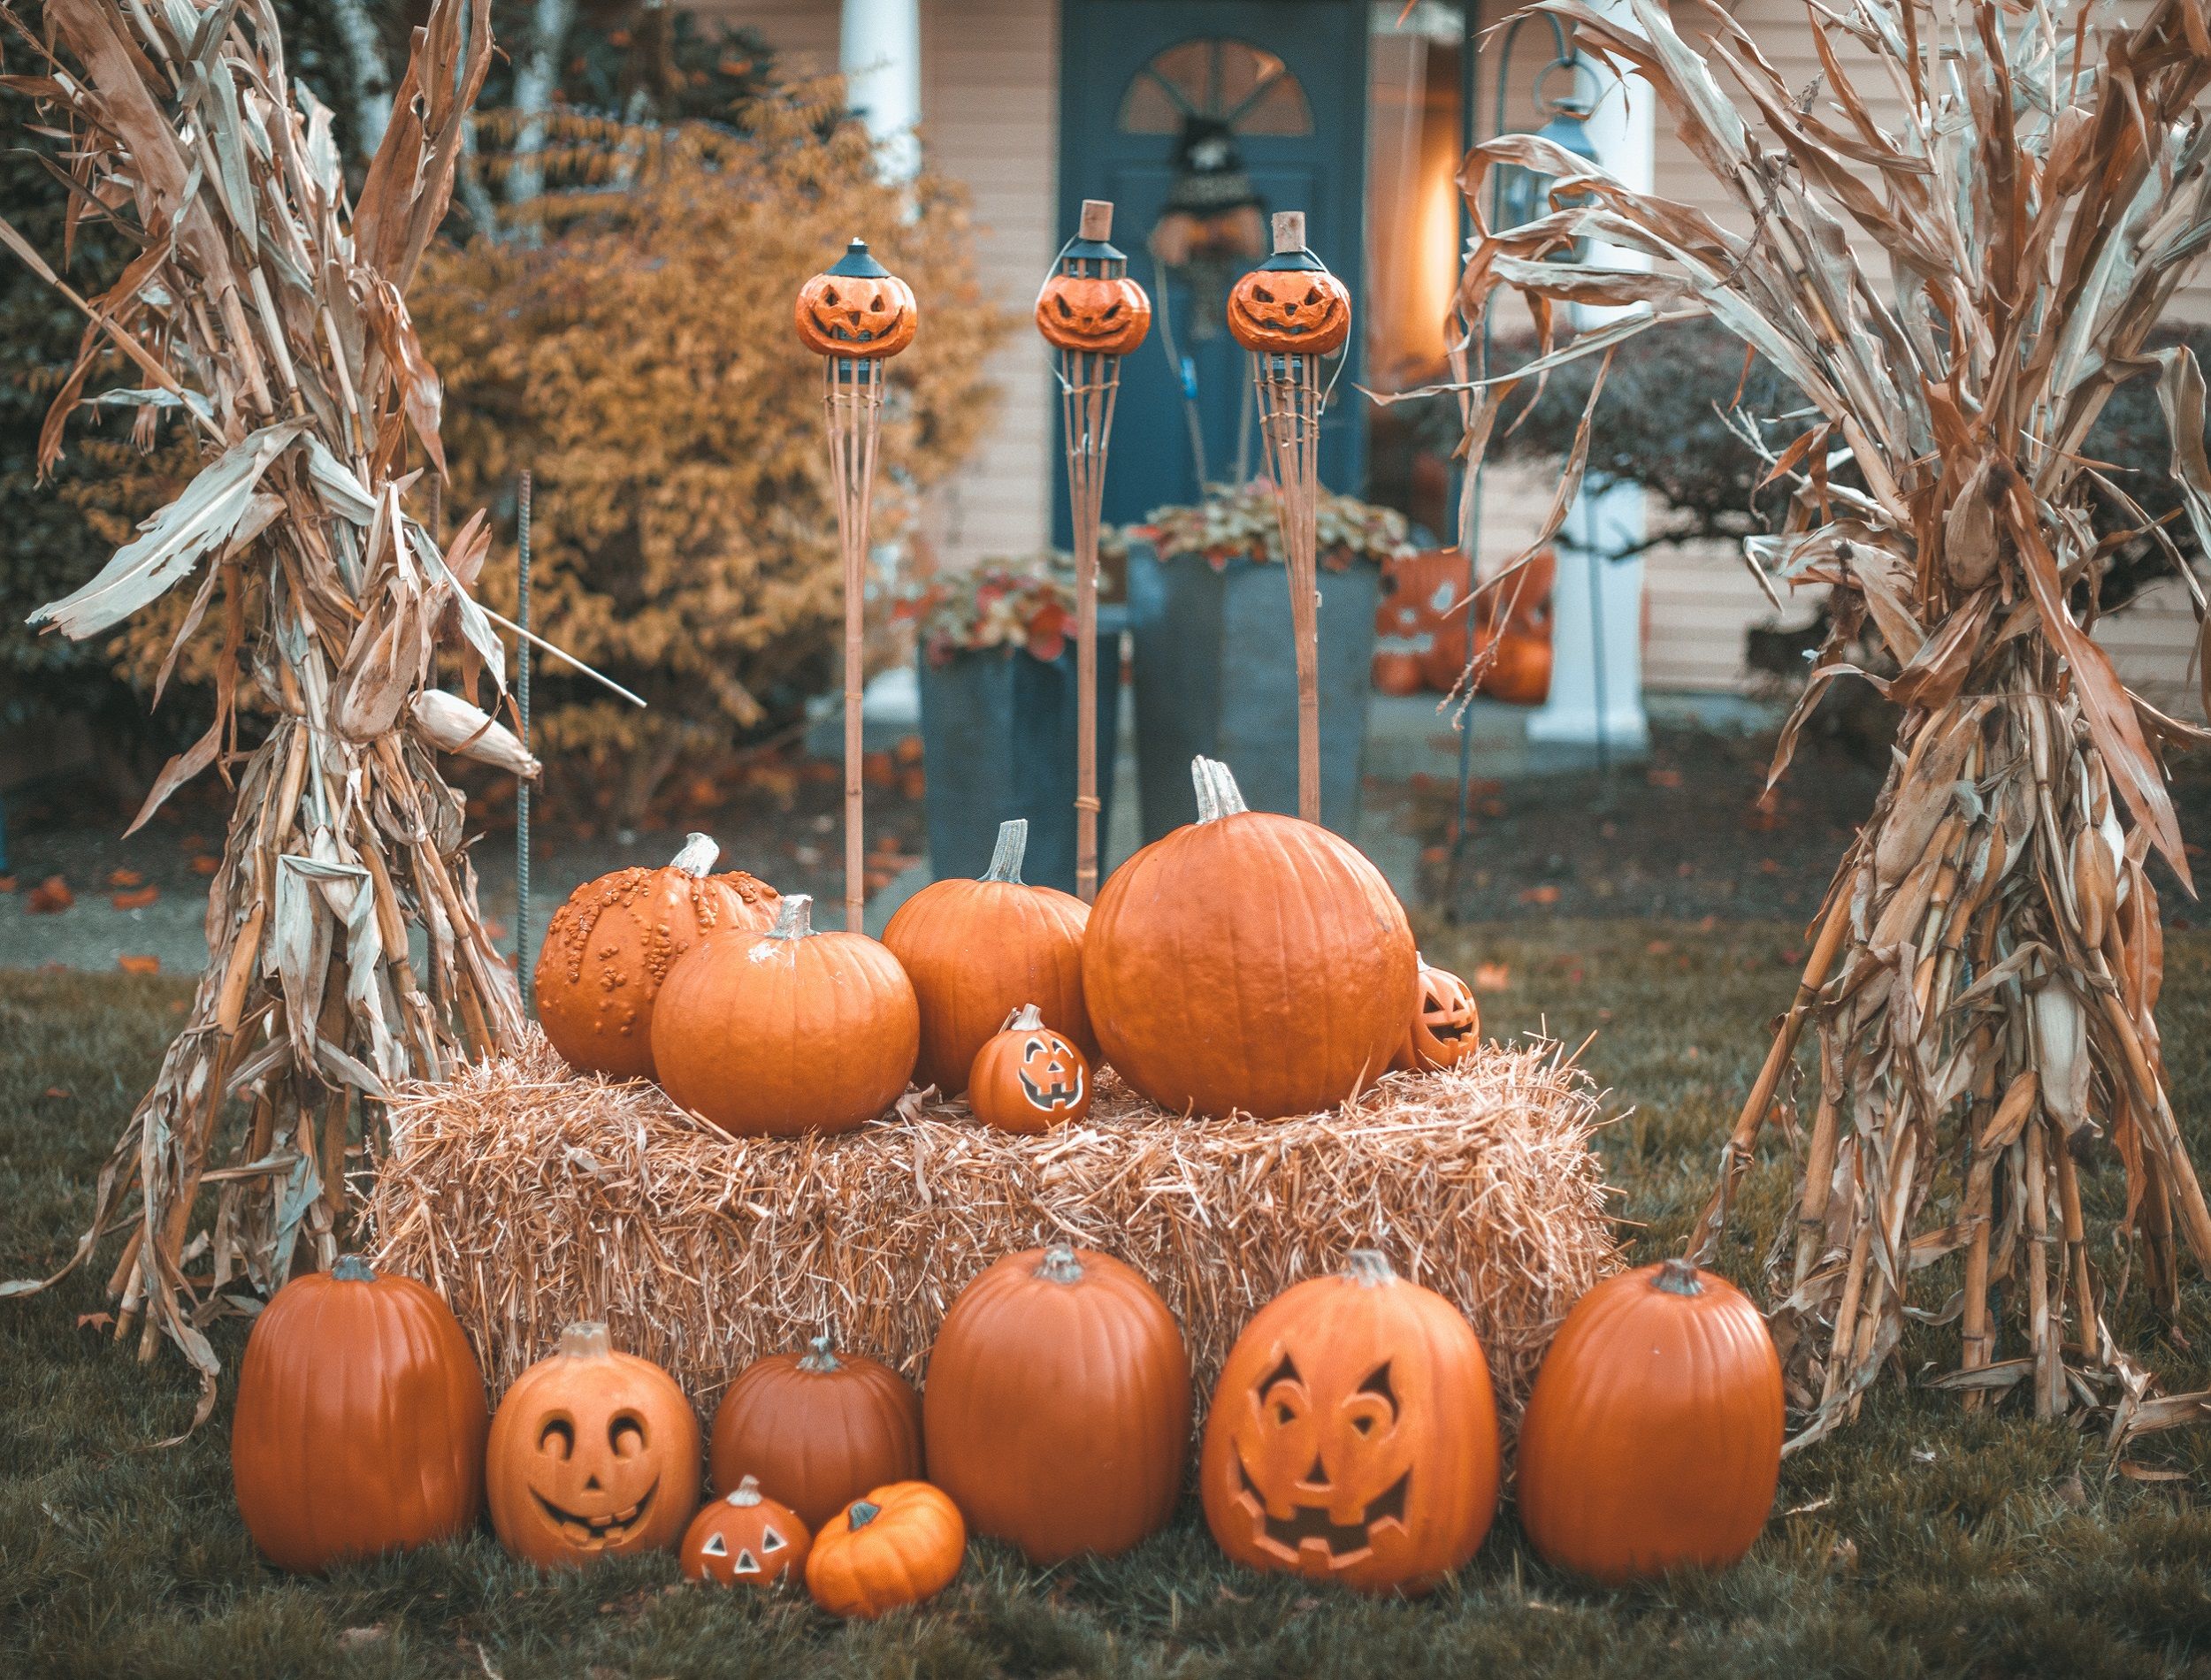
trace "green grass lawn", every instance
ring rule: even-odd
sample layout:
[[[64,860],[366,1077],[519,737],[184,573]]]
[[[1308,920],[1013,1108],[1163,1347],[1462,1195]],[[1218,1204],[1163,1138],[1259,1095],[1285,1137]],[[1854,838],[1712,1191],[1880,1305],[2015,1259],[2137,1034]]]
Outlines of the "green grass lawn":
[[[614,1562],[590,1575],[546,1578],[507,1558],[489,1535],[309,1581],[284,1577],[258,1560],[232,1506],[225,1442],[242,1324],[218,1327],[226,1393],[213,1423],[180,1447],[152,1447],[188,1420],[196,1383],[172,1355],[142,1368],[78,1319],[102,1310],[106,1260],[50,1295],[0,1305],[0,1674],[142,1676],[233,1674],[593,1676],[1695,1676],[2140,1675],[2211,1671],[2211,1431],[2175,1432],[2135,1454],[2186,1478],[2146,1484],[2115,1476],[2100,1437],[2005,1410],[1967,1418],[1950,1398],[1884,1385],[1857,1427],[1786,1464],[1774,1516],[1751,1558],[1730,1573],[1620,1592],[1587,1587],[1548,1569],[1523,1546],[1509,1506],[1473,1566],[1425,1602],[1376,1602],[1233,1570],[1213,1548],[1192,1502],[1167,1532],[1121,1560],[1035,1570],[997,1546],[978,1543],[959,1583],[934,1605],[868,1626],[840,1626],[803,1605],[681,1586],[672,1556]],[[1505,964],[1512,983],[1482,998],[1491,1031],[1595,1037],[1585,1058],[1626,1114],[1603,1137],[1607,1166],[1644,1257],[1676,1249],[1792,980],[1801,939],[1783,928],[1525,922],[1488,930],[1427,930],[1435,961]],[[87,1217],[86,1184],[150,1073],[185,993],[174,981],[10,974],[0,989],[0,1276],[49,1271]],[[2179,1110],[2202,1160],[2210,1159],[2211,935],[2177,935],[2162,1019]],[[1748,1183],[1747,1220],[1720,1264],[1746,1282],[1786,1192],[1779,1147]],[[2211,1384],[2205,1357],[2161,1340],[2138,1291],[2118,1310],[2119,1329],[2176,1389]],[[1910,1370],[1955,1360],[1955,1327],[1914,1330],[1902,1349]],[[2107,1233],[2119,1173],[2101,1165],[2085,1181]],[[2190,1285],[2190,1332],[2202,1347],[2211,1290]],[[1937,1270],[1927,1300],[1953,1287]]]

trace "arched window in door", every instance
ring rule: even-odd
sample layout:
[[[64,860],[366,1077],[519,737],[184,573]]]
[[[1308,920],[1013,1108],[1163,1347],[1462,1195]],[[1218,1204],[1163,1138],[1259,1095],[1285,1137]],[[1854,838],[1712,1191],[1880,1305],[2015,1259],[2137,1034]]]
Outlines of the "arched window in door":
[[[1191,118],[1210,120],[1236,134],[1298,136],[1312,133],[1312,112],[1304,90],[1281,58],[1238,38],[1217,37],[1182,42],[1157,54],[1129,83],[1121,102],[1117,122],[1124,133],[1177,134]]]

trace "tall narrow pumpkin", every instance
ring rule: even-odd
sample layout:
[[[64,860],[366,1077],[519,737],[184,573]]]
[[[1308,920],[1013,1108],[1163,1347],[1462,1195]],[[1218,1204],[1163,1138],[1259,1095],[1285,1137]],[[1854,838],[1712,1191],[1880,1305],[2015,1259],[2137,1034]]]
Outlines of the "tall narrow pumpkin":
[[[1138,851],[1110,876],[1093,907],[1083,944],[1083,990],[1102,1053],[1132,1087],[1160,1106],[1216,1117],[1240,1111],[1265,1119],[1329,1108],[1381,1076],[1402,1045],[1416,1004],[1418,965],[1407,917],[1384,877],[1352,844],[1326,829],[1289,816],[1249,812],[1226,765],[1200,758],[1193,762],[1200,818]]]
[[[1743,1556],[1763,1528],[1778,1483],[1784,1429],[1784,1389],[1779,1357],[1757,1309],[1728,1282],[1678,1258],[1616,1276],[1593,1287],[1572,1310],[1546,1355],[1525,1413],[1519,1440],[1518,1493],[1521,1525],[1546,1560],[1607,1583],[1618,1583],[1686,1566],[1724,1568]]]
[[[789,1506],[816,1532],[870,1487],[922,1477],[922,1403],[910,1385],[888,1365],[864,1356],[836,1351],[827,1335],[815,1339],[807,1353],[770,1355],[746,1367],[731,1384],[715,1413],[709,1440],[709,1478],[716,1489],[733,1489],[747,1476],[755,1477],[768,1495]]]
[[[1179,1495],[1190,1428],[1191,1394],[1188,1356],[1174,1317],[1142,1275],[1117,1259],[1061,1244],[1006,1256],[964,1288],[946,1316],[932,1351],[922,1406],[930,1478],[954,1499],[973,1531],[1012,1541],[1033,1562],[1049,1563],[1082,1553],[1114,1554],[1164,1526]]]
[[[899,907],[884,928],[884,942],[907,969],[920,1003],[922,1043],[915,1079],[952,1096],[966,1091],[975,1055],[1015,1009],[1035,1003],[1046,1026],[1067,1036],[1093,1061],[1098,1051],[1085,1008],[1082,953],[1089,908],[1068,894],[1020,880],[1028,829],[1025,818],[1002,823],[990,870],[979,881],[947,880],[930,883]]]
[[[284,1569],[317,1573],[342,1559],[410,1547],[459,1535],[475,1524],[480,1508],[488,1420],[482,1375],[458,1323],[440,1296],[412,1279],[377,1275],[365,1262],[348,1255],[326,1272],[297,1277],[281,1287],[254,1324],[241,1368],[232,1437],[232,1462],[237,1501],[248,1529],[263,1553]]]

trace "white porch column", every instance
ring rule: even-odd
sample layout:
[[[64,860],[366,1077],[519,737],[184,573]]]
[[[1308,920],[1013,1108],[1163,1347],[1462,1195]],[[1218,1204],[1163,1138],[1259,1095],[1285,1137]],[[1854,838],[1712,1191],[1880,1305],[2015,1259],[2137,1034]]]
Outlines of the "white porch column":
[[[840,69],[847,83],[848,99],[884,151],[884,174],[890,180],[910,180],[919,172],[921,158],[915,128],[922,116],[920,0],[843,0],[840,43]]]
[[[1642,700],[1642,561],[1602,558],[1641,540],[1647,530],[1643,492],[1637,486],[1622,485],[1579,496],[1559,535],[1557,575],[1553,597],[1553,673],[1549,699],[1528,720],[1529,738],[1639,753],[1649,746],[1649,724]],[[1654,187],[1655,97],[1640,76],[1619,80],[1596,69],[1599,99],[1587,123],[1587,134],[1603,165],[1632,187],[1649,193]],[[1594,259],[1622,267],[1649,267],[1647,255],[1599,242]],[[1635,27],[1626,0],[1594,0],[1595,9]],[[1578,312],[1584,328],[1623,311],[1587,306]]]

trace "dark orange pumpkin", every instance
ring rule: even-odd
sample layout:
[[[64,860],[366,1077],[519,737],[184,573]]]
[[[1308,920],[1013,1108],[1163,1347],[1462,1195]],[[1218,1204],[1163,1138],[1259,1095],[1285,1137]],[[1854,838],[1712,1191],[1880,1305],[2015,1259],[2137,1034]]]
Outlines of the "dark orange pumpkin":
[[[926,1482],[905,1481],[875,1488],[852,1504],[818,1534],[806,1571],[807,1585],[816,1604],[832,1615],[868,1619],[932,1597],[956,1578],[964,1558],[967,1537],[960,1509],[942,1491]]]
[[[1743,1294],[1719,1277],[1674,1259],[1616,1276],[1592,1288],[1572,1310],[1545,1356],[1522,1421],[1519,1441],[1518,1499],[1521,1524],[1538,1553],[1553,1563],[1610,1584],[1654,1576],[1681,1567],[1725,1568],[1745,1554],[1762,1531],[1777,1488],[1784,1431],[1784,1389],[1779,1361],[1761,1315]]]
[[[976,1055],[1014,1011],[1033,1002],[1047,1027],[1067,1036],[1092,1061],[1098,1051],[1085,1007],[1082,952],[1090,909],[1074,896],[1020,880],[1028,824],[1017,818],[1002,824],[990,869],[980,881],[943,880],[923,888],[898,909],[884,930],[884,943],[905,967],[920,1003],[922,1040],[915,1081],[952,1096],[965,1091]]]
[[[799,342],[815,354],[850,360],[886,358],[904,350],[914,339],[918,323],[917,307],[911,288],[870,256],[865,241],[854,237],[842,260],[803,284],[794,302],[794,322]]]
[[[708,836],[694,833],[667,867],[624,868],[578,887],[552,918],[535,968],[535,991],[540,1021],[550,1042],[573,1068],[622,1078],[654,1076],[650,1033],[654,1004],[671,966],[706,934],[718,930],[763,930],[772,923],[779,898],[774,889],[742,871],[710,874],[719,850]]]
[[[932,1478],[954,1499],[974,1531],[1014,1542],[1032,1562],[1052,1562],[1080,1553],[1118,1554],[1164,1526],[1179,1496],[1190,1427],[1190,1376],[1185,1347],[1174,1317],[1140,1273],[1111,1256],[1059,1244],[1002,1258],[970,1282],[948,1310],[933,1348],[923,1404],[927,1454]]]
[[[1229,291],[1226,312],[1230,333],[1244,349],[1262,353],[1325,355],[1341,349],[1349,336],[1351,318],[1350,297],[1345,285],[1308,251],[1279,253],[1239,279]]]
[[[1297,1284],[1261,1309],[1234,1345],[1221,1370],[1205,1430],[1200,1468],[1201,1501],[1213,1537],[1231,1559],[1258,1569],[1287,1571],[1372,1592],[1423,1592],[1473,1557],[1493,1521],[1501,1476],[1496,1404],[1485,1357],[1473,1329],[1448,1299],[1396,1277],[1381,1254],[1356,1251],[1342,1274]]]
[[[1451,972],[1427,965],[1420,958],[1419,996],[1407,1035],[1391,1065],[1400,1071],[1427,1071],[1454,1065],[1474,1056],[1480,1050],[1480,1012],[1467,982]]]
[[[1088,1061],[1070,1041],[1045,1027],[1035,1004],[1024,1004],[977,1053],[968,1081],[968,1102],[977,1118],[1001,1130],[1037,1134],[1059,1125],[1080,1120],[1090,1110],[1092,1095]]]
[[[287,1569],[317,1573],[337,1561],[412,1547],[465,1533],[479,1513],[488,1416],[482,1378],[468,1342],[445,1302],[424,1285],[405,1277],[377,1276],[366,1263],[348,1255],[327,1271],[296,1277],[280,1288],[253,1325],[241,1371],[232,1437],[232,1462],[237,1501],[249,1534],[271,1561]]]
[[[1104,1057],[1144,1096],[1169,1110],[1274,1118],[1329,1108],[1381,1076],[1402,1045],[1416,992],[1418,962],[1407,918],[1382,874],[1347,840],[1293,817],[1248,812],[1225,765],[1195,760],[1200,819],[1136,852],[1108,878],[1091,911],[1082,958],[1085,1000]]]
[[[907,1088],[919,1046],[920,1019],[914,992],[898,960],[883,944],[859,933],[813,931],[808,896],[783,898],[776,924],[764,934],[724,934],[703,940],[671,971],[654,1009],[654,1052],[662,1086],[674,1101],[709,1124],[734,1136],[851,1131],[884,1113]]]
[[[772,1355],[748,1365],[730,1386],[716,1411],[710,1437],[709,1475],[715,1487],[731,1488],[750,1475],[817,1532],[857,1496],[883,1483],[917,1479],[922,1475],[921,1401],[910,1386],[891,1368],[870,1358],[835,1352],[827,1335],[815,1339],[809,1353]]]
[[[700,1429],[689,1402],[671,1377],[651,1361],[613,1351],[604,1323],[570,1325],[555,1354],[526,1370],[504,1396],[493,1421],[486,1460],[486,1492],[494,1529],[510,1553],[542,1567],[582,1566],[603,1555],[624,1555],[669,1547],[684,1533],[699,1502]]]
[[[691,1580],[764,1589],[803,1579],[806,1562],[811,1548],[811,1531],[793,1510],[761,1494],[756,1478],[746,1475],[733,1492],[702,1507],[686,1531],[678,1552],[682,1571]]]
[[[1035,307],[1035,322],[1046,341],[1065,350],[1123,355],[1136,348],[1146,337],[1152,313],[1151,302],[1141,284],[1125,275],[1111,276],[1077,275],[1056,271],[1044,281]]]

